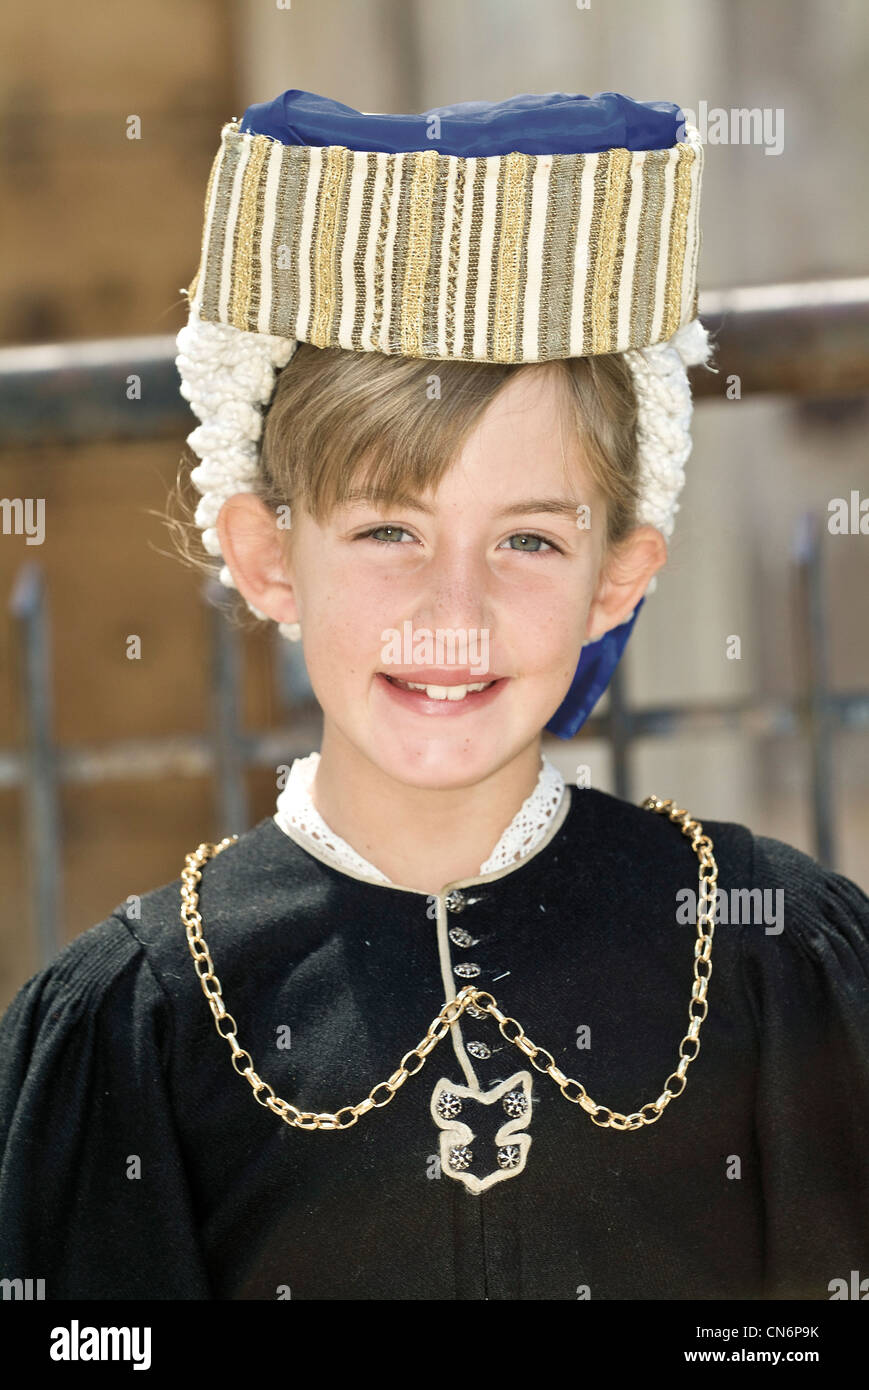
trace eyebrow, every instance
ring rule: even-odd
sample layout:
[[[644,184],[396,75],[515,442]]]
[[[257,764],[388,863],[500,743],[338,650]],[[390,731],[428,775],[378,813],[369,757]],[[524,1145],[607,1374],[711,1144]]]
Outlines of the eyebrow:
[[[509,504],[494,514],[498,517],[505,517],[519,514],[542,513],[567,516],[575,518],[579,503],[574,503],[567,499],[555,497],[551,498],[540,497],[525,499]],[[421,500],[408,494],[389,499],[384,496],[361,490],[350,493],[345,500],[345,505],[349,506],[355,503],[367,503],[373,505],[390,505],[401,506],[420,511],[427,515],[435,515],[435,508]]]

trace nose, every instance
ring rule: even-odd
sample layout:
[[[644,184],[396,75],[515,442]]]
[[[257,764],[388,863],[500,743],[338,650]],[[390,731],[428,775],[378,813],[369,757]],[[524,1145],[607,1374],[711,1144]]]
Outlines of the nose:
[[[414,594],[413,626],[477,629],[488,628],[491,624],[494,577],[484,555],[472,544],[454,537],[443,540],[432,557],[418,573],[418,588]]]
[[[475,543],[454,534],[440,539],[434,554],[417,573],[419,584],[414,595],[414,620],[431,627],[480,627],[488,617],[491,594],[492,574],[485,557]]]

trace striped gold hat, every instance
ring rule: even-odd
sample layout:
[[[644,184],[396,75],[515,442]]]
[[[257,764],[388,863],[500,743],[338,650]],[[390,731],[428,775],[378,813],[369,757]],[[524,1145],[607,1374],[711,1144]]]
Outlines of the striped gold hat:
[[[190,318],[177,337],[181,391],[202,423],[187,438],[201,462],[190,474],[202,497],[195,513],[207,553],[222,558],[216,520],[226,498],[255,487],[264,410],[298,343],[427,359],[525,363],[622,352],[631,369],[637,402],[638,524],[649,523],[670,538],[691,445],[692,402],[686,367],[708,362],[713,347],[696,314],[703,146],[698,132],[672,102],[638,102],[618,93],[522,95],[499,103],[469,101],[415,115],[372,115],[295,88],[225,124],[208,181],[199,269],[187,292]],[[570,694],[547,728],[565,738],[576,732],[607,684],[642,604],[642,598],[630,619],[585,648]],[[235,588],[228,566],[219,565],[220,581]],[[282,635],[295,638],[294,624],[278,624]]]
[[[696,316],[702,146],[697,129],[686,126],[686,139],[666,149],[503,155],[459,157],[431,148],[395,153],[284,143],[267,135],[247,133],[233,120],[225,125],[208,184],[200,268],[187,294],[202,320],[328,347],[437,359],[530,362],[643,348],[666,340]]]

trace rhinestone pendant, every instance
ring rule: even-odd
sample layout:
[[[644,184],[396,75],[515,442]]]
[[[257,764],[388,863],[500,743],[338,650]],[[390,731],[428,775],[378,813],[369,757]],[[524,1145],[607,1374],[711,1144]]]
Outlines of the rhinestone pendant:
[[[524,1169],[531,1141],[527,1128],[532,1116],[532,1077],[530,1072],[521,1070],[487,1091],[458,1084],[442,1077],[436,1084],[431,1101],[431,1113],[440,1130],[441,1173],[459,1180],[473,1193],[480,1193],[496,1183],[516,1176]],[[479,1129],[487,1129],[490,1137],[495,1112],[500,1112],[505,1122],[496,1128],[493,1141],[478,1134]],[[485,1119],[478,1107],[487,1107]]]

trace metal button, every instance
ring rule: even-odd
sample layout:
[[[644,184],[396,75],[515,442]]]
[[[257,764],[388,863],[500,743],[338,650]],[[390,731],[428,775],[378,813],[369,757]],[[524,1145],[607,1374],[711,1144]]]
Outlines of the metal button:
[[[481,1059],[486,1059],[492,1056],[491,1050],[485,1043],[477,1041],[472,1041],[467,1044],[467,1049],[470,1054],[476,1058]]]
[[[448,933],[450,940],[456,945],[462,948],[467,948],[474,944],[474,939],[469,932],[457,927],[451,927]]]
[[[503,1098],[503,1106],[509,1117],[518,1118],[526,1113],[528,1106],[528,1102],[524,1090],[518,1089],[514,1089],[507,1093]]]
[[[454,973],[461,978],[473,978],[481,975],[481,967],[474,963],[463,963],[458,964],[453,967]]]
[[[467,1145],[462,1145],[451,1148],[449,1152],[449,1165],[451,1169],[458,1171],[464,1170],[468,1168],[473,1160],[473,1152]],[[508,1166],[503,1164],[500,1166]]]
[[[462,1108],[462,1101],[456,1094],[444,1090],[440,1095],[436,1103],[436,1109],[442,1118],[452,1118],[461,1112]]]
[[[517,1167],[520,1161],[520,1150],[518,1145],[507,1145],[499,1148],[497,1152],[497,1159],[499,1167],[503,1169],[508,1169]]]
[[[473,1004],[469,1004],[466,1009],[466,1012],[471,1016],[477,1019],[483,1019],[488,1016],[487,1012]]]
[[[452,912],[459,912],[463,911],[466,905],[466,901],[465,894],[460,889],[453,889],[448,892],[445,898],[445,903],[448,910]]]

